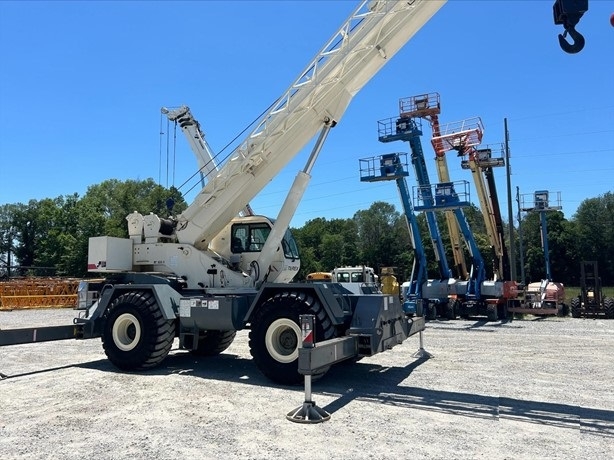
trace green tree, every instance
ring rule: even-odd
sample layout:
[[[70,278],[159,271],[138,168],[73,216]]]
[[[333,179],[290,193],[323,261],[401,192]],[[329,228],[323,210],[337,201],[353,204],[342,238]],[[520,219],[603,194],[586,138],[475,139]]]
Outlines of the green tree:
[[[13,204],[4,204],[0,206],[0,279],[7,277],[10,273],[10,268],[13,264],[15,241],[15,234],[16,230],[14,227],[15,219],[14,221],[15,211],[17,205]]]
[[[40,233],[45,231],[46,225],[41,228],[42,220],[37,218],[39,203],[37,200],[31,200],[27,205],[20,203],[16,204],[13,210],[12,222],[14,243],[13,250],[15,258],[19,265],[26,267],[33,267],[35,263]]]
[[[393,266],[398,259],[398,255],[406,248],[402,248],[397,239],[399,234],[401,215],[395,209],[394,205],[380,201],[373,203],[369,209],[364,211],[358,211],[353,218],[356,223],[359,246],[358,246],[361,259],[360,263],[366,265],[371,266],[375,269],[386,266]]]
[[[572,275],[567,267],[573,260],[575,254],[572,230],[573,226],[569,224],[561,211],[545,211],[550,264],[552,279],[559,282],[568,283]],[[525,254],[525,282],[535,282],[546,278],[546,260],[542,240],[541,218],[539,212],[530,212],[522,219],[522,227],[523,243]]]
[[[577,251],[578,255],[575,265],[575,269],[578,273],[580,260],[594,260],[598,262],[600,276],[604,285],[614,286],[614,193],[608,192],[601,196],[584,200],[578,208],[574,217],[575,225],[574,229],[578,247]]]
[[[301,254],[301,269],[296,279],[304,279],[309,273],[321,271],[330,271],[334,268],[339,266],[356,264],[358,259],[357,252],[357,240],[355,223],[350,219],[333,219],[329,221],[323,218],[317,218],[307,222],[301,229],[291,229]]]
[[[108,180],[94,186],[90,186],[82,200],[85,207],[94,213],[99,214],[101,218],[96,221],[103,224],[103,229],[97,229],[99,234],[108,236],[127,237],[128,235],[125,219],[127,215],[135,211],[145,214],[153,213],[163,217],[169,216],[170,212],[165,204],[170,197],[174,202],[173,214],[177,214],[184,210],[187,206],[178,190],[174,188],[168,190],[157,184],[151,178],[142,181],[128,180],[124,182],[114,179]]]

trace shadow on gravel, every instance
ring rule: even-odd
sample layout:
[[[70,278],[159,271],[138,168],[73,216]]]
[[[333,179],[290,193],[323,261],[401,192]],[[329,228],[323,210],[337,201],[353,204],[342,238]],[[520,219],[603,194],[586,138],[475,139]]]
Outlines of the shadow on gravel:
[[[354,401],[365,401],[393,405],[398,407],[438,412],[464,417],[514,421],[548,426],[579,429],[584,432],[614,438],[614,411],[605,410],[561,404],[494,396],[488,396],[401,386],[415,369],[427,362],[428,358],[416,359],[404,366],[384,366],[363,362],[348,364],[342,363],[332,367],[322,379],[313,383],[313,392],[335,397],[334,401],[322,408],[331,415]],[[286,388],[302,392],[303,386],[284,387],[273,383],[261,374],[252,360],[232,354],[223,354],[208,358],[196,357],[187,352],[176,351],[167,358],[161,367],[144,372],[148,375],[187,375],[199,378],[241,383],[252,386]],[[78,366],[117,372],[113,366],[103,360]]]
[[[325,377],[326,381],[321,383],[323,392],[341,395],[338,399],[322,408],[332,414],[353,401],[360,400],[392,405],[399,407],[437,412],[466,417],[516,421],[556,427],[581,429],[581,431],[614,439],[614,411],[582,407],[565,404],[543,402],[503,397],[433,390],[414,387],[398,386],[426,359],[422,359],[403,367],[385,367],[361,363],[345,368],[333,368]]]
[[[429,358],[419,358],[403,366],[384,366],[363,362],[335,365],[321,380],[314,382],[313,390],[318,393],[337,398],[323,408],[327,413],[333,414],[349,404],[356,401],[386,404],[402,408],[430,411],[465,417],[512,421],[566,428],[575,428],[583,432],[614,439],[614,411],[582,407],[565,404],[525,400],[503,397],[434,390],[415,387],[400,386],[414,370],[426,362]],[[146,376],[185,375],[210,380],[241,383],[252,386],[286,388],[302,392],[303,386],[284,387],[274,384],[262,375],[252,360],[226,353],[209,358],[197,357],[187,352],[173,351],[160,367],[133,374]],[[93,361],[44,369],[20,374],[8,375],[7,379],[28,376],[71,368],[81,368],[113,373],[119,372],[106,358]]]
[[[482,332],[495,332],[499,329],[523,329],[524,326],[517,324],[513,324],[513,320],[505,320],[493,322],[483,319],[468,319],[459,321],[451,320],[446,320],[442,321],[438,320],[431,320],[426,323],[427,330],[430,328],[434,329],[449,330],[477,331]]]
[[[72,364],[42,369],[40,369],[33,371],[14,374],[6,374],[0,373],[0,380],[11,379],[30,376],[58,371],[61,370],[73,368],[84,368],[105,371],[112,371],[117,372],[117,370],[106,358],[99,360],[76,364]]]

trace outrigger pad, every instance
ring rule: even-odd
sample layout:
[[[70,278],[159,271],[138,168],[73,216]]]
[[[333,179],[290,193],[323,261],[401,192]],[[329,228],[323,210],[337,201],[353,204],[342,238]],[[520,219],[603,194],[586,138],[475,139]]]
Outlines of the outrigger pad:
[[[320,423],[330,419],[330,414],[317,406],[314,401],[306,401],[300,406],[287,414],[286,418],[293,422],[311,424]]]
[[[434,356],[423,348],[419,348],[412,356],[413,357],[423,359],[429,359],[434,357]]]

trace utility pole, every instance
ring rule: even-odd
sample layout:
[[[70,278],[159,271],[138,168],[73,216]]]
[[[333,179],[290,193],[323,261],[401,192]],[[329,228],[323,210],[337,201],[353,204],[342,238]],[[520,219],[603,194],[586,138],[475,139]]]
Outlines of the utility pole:
[[[517,196],[518,218],[518,223],[519,243],[520,257],[521,279],[521,283],[524,284],[525,282],[525,270],[524,261],[523,246],[521,226],[521,207],[520,200],[519,187],[517,187]]]
[[[509,134],[507,124],[507,118],[504,118],[505,144],[506,171],[507,179],[507,191],[509,232],[510,248],[509,252],[510,264],[510,275],[509,279],[512,281],[517,281],[516,270],[515,244],[514,231],[514,225],[512,205],[511,176],[509,141]]]

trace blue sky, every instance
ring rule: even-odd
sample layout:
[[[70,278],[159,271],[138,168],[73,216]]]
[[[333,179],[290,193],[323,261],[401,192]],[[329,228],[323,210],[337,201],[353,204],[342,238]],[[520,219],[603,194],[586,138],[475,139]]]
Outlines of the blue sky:
[[[88,186],[113,178],[121,180],[153,178],[165,185],[181,185],[196,171],[196,160],[179,132],[174,167],[166,168],[167,150],[160,137],[161,106],[188,105],[201,125],[212,148],[218,152],[284,92],[359,3],[352,1],[113,1],[19,2],[1,1],[0,10],[0,205],[86,192]],[[410,151],[407,143],[381,144],[377,137],[377,121],[398,115],[398,99],[423,93],[439,92],[442,103],[441,123],[479,116],[485,127],[484,144],[497,144],[504,141],[503,119],[507,117],[510,136],[513,193],[530,194],[539,189],[561,192],[563,212],[570,219],[583,199],[614,191],[614,28],[609,24],[614,2],[593,0],[577,28],[586,38],[585,50],[573,56],[560,50],[557,37],[563,28],[553,24],[552,1],[486,1],[450,0],[355,97],[337,127],[333,129],[312,172],[313,178],[291,224],[295,228],[314,218],[348,218],[380,199],[401,208],[394,182],[360,183],[359,159],[396,151]],[[299,154],[251,203],[256,212],[275,217],[298,170],[303,168],[309,149]],[[470,173],[460,168],[460,159],[450,153],[448,160],[452,180],[470,181],[473,201],[478,204]],[[422,143],[428,158],[431,182],[436,181],[429,127],[425,126]],[[503,215],[507,218],[505,167],[496,171]],[[411,174],[409,187],[416,184]]]

